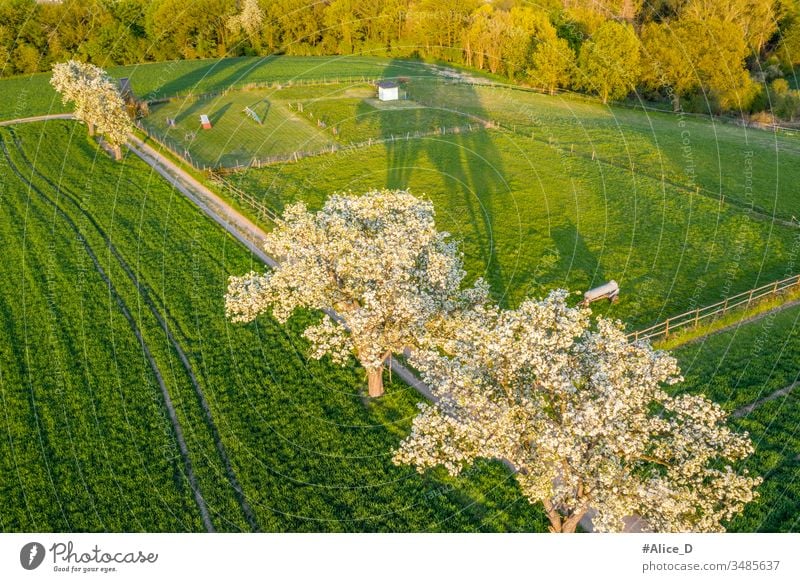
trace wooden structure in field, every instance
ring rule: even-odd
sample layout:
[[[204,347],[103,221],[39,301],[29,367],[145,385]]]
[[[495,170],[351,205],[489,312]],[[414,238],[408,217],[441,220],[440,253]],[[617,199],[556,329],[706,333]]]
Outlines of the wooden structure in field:
[[[263,121],[257,113],[252,109],[248,106],[242,111],[247,115],[247,116],[251,118],[255,121],[260,125],[263,125]]]
[[[212,125],[207,114],[203,114],[201,115],[200,116],[200,120],[201,126],[204,130],[208,130],[212,129]]]
[[[381,101],[392,101],[400,99],[399,92],[399,87],[397,83],[393,81],[380,81],[377,83],[378,89],[378,99]]]

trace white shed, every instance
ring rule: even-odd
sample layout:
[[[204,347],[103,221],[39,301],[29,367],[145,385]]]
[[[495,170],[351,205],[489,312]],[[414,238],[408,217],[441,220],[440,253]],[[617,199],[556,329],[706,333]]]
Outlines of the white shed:
[[[398,84],[392,81],[380,81],[378,84],[378,97],[380,101],[391,101],[399,99],[399,89]]]

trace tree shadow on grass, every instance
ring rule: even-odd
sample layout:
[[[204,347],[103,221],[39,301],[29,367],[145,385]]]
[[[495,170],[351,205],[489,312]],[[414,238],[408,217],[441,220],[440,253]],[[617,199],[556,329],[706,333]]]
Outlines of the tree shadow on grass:
[[[410,187],[425,157],[441,179],[441,192],[425,192],[437,203],[439,216],[461,226],[457,234],[464,239],[465,252],[477,253],[485,269],[483,275],[497,300],[504,304],[510,283],[506,280],[495,243],[495,229],[503,221],[516,221],[501,155],[495,144],[493,133],[485,129],[405,139],[407,132],[398,139],[397,123],[391,122],[389,115],[381,116],[380,135],[384,142],[387,163],[386,188],[403,189]],[[440,111],[443,119],[450,123],[479,125],[488,116],[482,108],[479,97],[472,86],[459,84],[460,97],[467,105],[471,114],[461,116],[448,108],[450,84],[427,80],[428,85],[422,108],[404,110],[403,127],[409,127],[409,116],[423,131],[430,130],[430,109]],[[409,99],[415,99],[413,79],[407,85]],[[390,78],[394,71],[391,63],[384,74]]]
[[[232,106],[232,102],[227,102],[215,111],[209,115],[209,120],[211,121],[212,125],[216,125],[230,108]]]
[[[566,273],[567,278],[570,282],[579,285],[585,285],[587,289],[600,285],[607,282],[606,274],[598,258],[588,246],[584,238],[571,220],[566,219],[564,223],[551,229],[551,237],[561,259],[561,267],[559,271]]]
[[[213,61],[189,72],[174,78],[169,78],[169,64],[165,65],[164,72],[164,82],[159,87],[143,96],[146,100],[173,96],[182,94],[218,92],[237,84],[243,84],[254,71],[273,62],[278,59],[280,55],[270,55],[257,60],[247,57],[226,58]],[[135,90],[137,71],[131,73],[131,81]]]

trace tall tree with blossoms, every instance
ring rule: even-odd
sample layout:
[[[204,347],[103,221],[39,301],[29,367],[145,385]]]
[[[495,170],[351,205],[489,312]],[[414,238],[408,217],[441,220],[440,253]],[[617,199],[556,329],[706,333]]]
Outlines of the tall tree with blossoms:
[[[234,321],[249,322],[268,310],[281,322],[286,322],[296,309],[314,309],[327,311],[320,323],[307,328],[303,334],[312,344],[311,357],[318,358],[328,355],[337,363],[344,364],[352,353],[367,371],[369,396],[376,397],[383,393],[383,373],[388,357],[407,348],[416,348],[428,330],[452,311],[483,301],[488,293],[481,280],[472,289],[460,290],[464,274],[461,257],[447,233],[437,232],[432,202],[418,199],[406,191],[383,190],[360,195],[333,195],[319,212],[311,213],[302,202],[287,208],[280,223],[267,237],[263,248],[280,263],[273,271],[230,277],[226,299],[226,313]]]
[[[126,141],[131,128],[131,121],[126,111],[125,104],[116,82],[102,69],[94,65],[71,60],[67,62],[54,65],[50,83],[62,96],[62,100],[65,104],[70,102],[74,103],[74,114],[76,118],[86,123],[90,135],[101,134],[113,149],[116,159],[121,159],[121,147]]]
[[[227,21],[227,27],[235,34],[239,34],[244,33],[249,40],[252,47],[257,50],[260,48],[260,37],[265,18],[265,14],[257,0],[243,0],[240,12],[229,17]]]
[[[494,307],[480,307],[452,319],[437,349],[418,350],[411,359],[437,397],[436,403],[423,405],[410,433],[393,456],[396,464],[411,464],[421,471],[441,464],[454,476],[477,458],[508,459],[517,469],[516,478],[529,502],[542,503],[554,532],[572,532],[590,508],[597,510],[592,522],[597,531],[622,531],[625,516],[639,515],[654,532],[725,531],[722,522],[730,519],[754,498],[760,479],[735,470],[732,465],[754,451],[748,435],[735,433],[725,425],[726,415],[719,406],[699,395],[670,396],[662,387],[681,381],[676,359],[641,342],[630,343],[619,325],[603,318],[591,327],[588,309],[568,307],[565,291],[558,291],[541,301],[526,300],[517,310],[502,311]]]

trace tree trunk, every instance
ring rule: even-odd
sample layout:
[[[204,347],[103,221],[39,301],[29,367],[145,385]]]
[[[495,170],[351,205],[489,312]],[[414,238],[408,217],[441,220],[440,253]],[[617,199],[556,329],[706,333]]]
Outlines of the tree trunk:
[[[677,92],[673,92],[672,100],[673,102],[673,112],[680,112],[681,108],[680,101],[680,97]]]
[[[114,156],[116,161],[120,161],[122,159],[122,155],[121,146],[119,145],[113,145],[112,148],[113,148]]]
[[[95,127],[94,123],[89,122],[88,124],[87,122],[88,131],[88,135],[90,136],[94,136],[95,134]]]
[[[380,366],[379,368],[372,368],[367,370],[368,378],[368,393],[371,398],[379,397],[383,395],[384,391],[383,380],[383,371],[384,367]]]
[[[575,532],[580,521],[586,513],[589,508],[585,506],[579,509],[573,514],[565,519],[549,501],[545,501],[543,504],[548,518],[551,524],[549,531],[552,533],[575,533]]]

